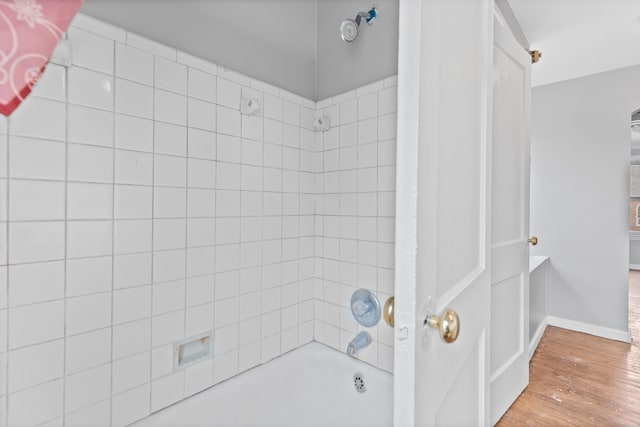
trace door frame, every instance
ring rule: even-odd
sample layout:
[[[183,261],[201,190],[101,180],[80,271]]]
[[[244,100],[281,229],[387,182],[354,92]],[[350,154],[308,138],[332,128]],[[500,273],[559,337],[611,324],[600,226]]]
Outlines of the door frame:
[[[417,340],[422,316],[417,289],[418,211],[418,149],[420,138],[437,137],[437,129],[427,128],[420,120],[426,113],[431,115],[430,127],[437,127],[438,111],[432,108],[427,113],[424,105],[420,105],[420,92],[424,92],[424,88],[420,88],[423,70],[419,62],[427,59],[420,56],[423,28],[440,41],[439,23],[436,18],[422,23],[422,7],[438,8],[437,2],[446,0],[399,0],[400,7],[399,20],[398,99],[396,197],[395,299],[394,382],[394,426],[418,425],[416,418],[416,389],[424,388],[425,379],[416,379]],[[486,27],[481,41],[483,60],[487,62],[485,69],[489,71],[493,60],[493,19],[495,7],[493,0],[487,0],[486,16],[478,15],[478,22]],[[485,102],[480,112],[482,123],[480,139],[483,144],[491,144],[491,72],[482,74],[482,98]],[[484,361],[485,380],[483,385],[487,395],[481,396],[484,424],[489,424],[489,362],[487,345]],[[485,276],[490,274],[490,253],[488,246],[490,231],[490,222],[483,238],[487,254],[482,254],[486,264],[480,266]],[[479,218],[480,222],[487,222],[490,217],[490,174],[479,187],[483,188],[489,203],[485,210],[486,217]],[[429,60],[438,60],[441,50],[430,52]],[[439,384],[429,384],[429,389],[438,390]],[[490,151],[485,160],[490,171]],[[428,88],[437,92],[437,86]],[[438,254],[427,254],[433,257]]]
[[[394,426],[415,426],[415,392],[416,387],[415,368],[415,322],[417,298],[416,291],[417,217],[418,150],[419,136],[419,92],[414,86],[418,84],[420,67],[407,65],[401,58],[412,56],[420,47],[420,0],[399,0],[398,96],[397,143],[396,155],[395,264],[394,291],[396,296],[394,311],[395,322],[394,335],[394,385],[393,390]],[[401,339],[403,349],[397,349]],[[397,379],[403,378],[402,385]]]

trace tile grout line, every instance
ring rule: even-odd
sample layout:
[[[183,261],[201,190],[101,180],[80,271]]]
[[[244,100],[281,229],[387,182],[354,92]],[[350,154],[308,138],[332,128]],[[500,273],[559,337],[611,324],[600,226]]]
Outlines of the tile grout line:
[[[265,126],[264,107],[263,109],[263,146],[261,174],[260,208],[260,279],[260,299],[259,312],[255,315],[259,317],[258,344],[259,356],[258,358],[259,362],[255,365],[261,365],[262,363],[263,342],[262,333],[263,329],[262,304],[262,295],[264,272],[264,252],[263,254],[264,240],[264,193],[265,163],[266,155],[264,143],[264,130]],[[264,103],[264,91],[263,93],[263,105]],[[281,131],[281,139],[282,135],[283,131]],[[281,107],[282,112],[283,107]]]
[[[153,413],[153,342],[153,323],[154,313],[153,308],[154,286],[155,277],[154,272],[156,259],[154,247],[155,243],[156,214],[155,210],[156,191],[155,178],[156,124],[155,116],[156,96],[156,92],[155,88],[156,80],[155,76],[156,72],[156,59],[157,55],[151,53],[152,61],[152,110],[151,114],[152,132],[151,165],[151,248],[150,283],[151,287],[150,296],[149,337],[149,386],[149,390],[148,401],[149,415]],[[145,417],[148,416],[145,410]]]
[[[299,127],[298,160],[298,177],[297,200],[297,231],[296,235],[297,245],[296,268],[296,289],[295,312],[296,320],[295,325],[296,329],[295,344],[295,349],[301,345],[300,332],[300,289],[301,285],[300,270],[301,252],[300,254],[301,244],[301,240],[300,236],[301,232],[301,214],[300,201],[302,182],[301,178],[302,160],[302,152],[300,148],[301,131]],[[300,107],[300,111],[302,112],[302,107]],[[314,135],[314,141],[315,139],[315,133]]]
[[[185,121],[185,183],[184,187],[185,195],[184,220],[184,252],[184,277],[183,281],[184,285],[183,320],[183,337],[187,336],[188,308],[186,303],[187,293],[188,261],[188,255],[189,251],[188,244],[188,228],[189,184],[189,163],[188,158],[189,138],[188,134],[189,114],[189,99],[188,95],[189,79],[189,67],[185,65],[185,70],[187,75],[186,80],[186,85],[185,106],[186,110]],[[182,394],[180,401],[186,397],[186,372],[189,366],[185,366],[181,371],[182,379]]]
[[[278,298],[279,324],[278,333],[279,349],[278,356],[282,354],[282,336],[283,331],[282,322],[283,318],[282,299],[282,285],[284,269],[284,263],[283,259],[284,249],[284,234],[283,230],[284,222],[284,217],[283,213],[284,209],[284,174],[285,152],[285,143],[284,139],[285,131],[285,125],[291,123],[285,122],[285,107],[287,101],[283,101],[283,109],[282,144],[280,174],[280,212],[279,217],[280,221],[280,233],[279,237],[280,241],[280,255],[279,259],[280,269],[280,283],[277,285],[278,289]],[[298,117],[299,115],[299,106],[297,106],[298,110]],[[299,116],[298,118],[298,126],[299,124]],[[287,148],[291,148],[288,144]]]
[[[213,241],[212,239],[213,252],[212,285],[213,327],[213,345],[211,383],[213,387],[215,383],[216,359],[216,327],[217,327],[215,319],[216,303],[217,269],[217,246],[216,244],[218,228],[217,230],[218,188],[217,176],[218,170],[218,99],[218,78],[216,74],[214,79],[216,99],[215,100],[215,116],[216,120],[215,141],[215,152],[213,184],[212,193],[213,191],[214,209],[212,214],[213,218]]]
[[[320,316],[316,311],[322,300],[316,297],[317,292],[316,290],[321,284],[322,276],[319,272],[323,262],[321,257],[322,253],[317,252],[323,242],[323,236],[320,230],[323,225],[323,215],[324,188],[322,180],[323,179],[325,166],[324,162],[325,140],[325,133],[322,132],[321,144],[316,149],[316,160],[320,163],[317,167],[314,182],[314,249],[313,294],[313,340],[318,341],[322,337],[323,342],[324,340],[320,332],[316,330],[316,324],[318,329],[321,327]],[[324,114],[324,108],[322,108],[320,114]]]
[[[242,238],[242,227],[243,209],[242,196],[244,191],[243,180],[243,172],[245,167],[243,163],[243,154],[244,142],[242,137],[243,135],[242,127],[244,115],[240,111],[240,181],[238,193],[240,197],[239,212],[239,220],[240,224],[238,232],[239,236],[238,237],[239,256],[238,265],[238,286],[239,288],[240,277],[240,272],[242,269],[243,258],[242,253],[242,247],[243,243]],[[238,290],[238,318],[237,322],[238,328],[238,339],[236,359],[237,373],[240,373],[240,353],[241,349],[240,338],[240,325],[241,321],[239,316],[240,306],[239,289]],[[242,98],[243,100],[242,91],[244,85],[240,85],[240,107],[242,107]],[[264,127],[264,119],[263,121],[263,129]],[[214,315],[215,317],[215,310]]]
[[[354,152],[355,150],[356,188],[356,196],[357,198],[358,190],[357,176],[360,168],[359,159],[360,161],[359,152],[360,143],[359,145],[359,111],[360,113],[359,102],[360,98],[356,92],[355,103],[355,122],[354,120],[355,141]],[[359,270],[360,260],[359,247],[360,237],[358,232],[359,224],[359,210],[356,202],[356,239],[357,241],[355,251],[356,270],[355,275],[355,288],[359,289]],[[350,300],[349,301],[348,310],[351,311]],[[360,329],[356,321],[356,330]],[[375,288],[374,290],[374,296],[375,294]]]
[[[325,236],[324,221],[326,213],[325,194],[324,178],[326,173],[326,166],[325,157],[326,145],[325,136],[323,133],[323,144],[320,153],[321,153],[322,169],[319,180],[319,191],[321,202],[320,211],[322,215],[320,216],[321,222],[319,225],[320,232],[319,237],[321,241],[320,250],[321,253],[318,256],[320,266],[319,267],[320,272],[317,287],[319,287],[318,294],[320,295],[318,299],[318,305],[314,304],[314,311],[316,306],[321,310],[321,313],[313,313],[318,316],[317,323],[322,330],[320,333],[323,343],[327,342],[325,331],[324,314],[324,283],[325,261],[324,257],[325,241]],[[337,124],[336,128],[339,133],[339,127]],[[314,285],[314,295],[316,291]],[[323,318],[320,320],[320,315]],[[339,106],[338,108],[338,115],[339,113]]]
[[[111,308],[110,331],[110,371],[109,414],[109,426],[113,426],[114,400],[114,324],[115,302],[115,264],[116,216],[115,206],[116,202],[116,198],[115,194],[116,190],[115,184],[116,178],[116,112],[115,114],[116,106],[117,88],[115,83],[116,81],[116,44],[114,40],[112,49],[113,67],[113,90],[112,99],[113,107],[111,128],[112,128],[111,148],[112,158],[112,170],[111,183],[112,189],[111,248]]]
[[[10,230],[10,191],[11,186],[10,173],[10,161],[9,163],[10,149],[11,121],[8,117],[6,121],[7,128],[5,137],[6,160],[5,158],[6,168],[6,185],[5,204],[6,210],[5,214],[6,223],[4,224],[5,232],[5,243],[6,283],[7,288],[5,292],[6,296],[6,308],[4,314],[5,320],[4,325],[6,337],[6,341],[3,349],[5,352],[5,361],[4,365],[5,373],[5,383],[3,386],[5,396],[3,420],[6,426],[8,425],[9,415],[9,382],[10,378],[9,367],[9,332],[10,318],[9,314],[10,282],[9,264],[10,258],[9,256],[10,252],[9,240]]]
[[[67,402],[67,331],[68,327],[67,322],[67,284],[69,243],[68,238],[69,222],[68,224],[69,208],[69,185],[68,181],[69,171],[69,163],[68,159],[69,155],[69,77],[69,70],[72,65],[64,68],[65,102],[64,101],[65,114],[65,129],[64,148],[65,152],[64,159],[65,164],[64,187],[64,253],[63,272],[64,276],[63,281],[63,338],[63,372],[62,380],[63,384],[62,393],[62,422],[64,427],[67,420],[66,408]],[[68,41],[68,33],[65,37]]]
[[[375,214],[376,222],[375,220],[376,234],[376,264],[374,289],[375,295],[379,295],[378,272],[380,262],[379,261],[380,236],[378,224],[379,222],[378,203],[379,183],[379,170],[380,166],[379,157],[379,140],[378,132],[379,122],[378,113],[379,107],[378,103],[379,95],[379,90],[375,92],[376,106],[375,112],[376,128],[376,168],[376,209]],[[376,359],[375,367],[380,365],[379,355],[380,351],[380,340],[379,333],[380,326],[384,326],[384,318],[381,317],[375,329],[376,336],[373,342],[376,346],[375,351],[375,361]]]

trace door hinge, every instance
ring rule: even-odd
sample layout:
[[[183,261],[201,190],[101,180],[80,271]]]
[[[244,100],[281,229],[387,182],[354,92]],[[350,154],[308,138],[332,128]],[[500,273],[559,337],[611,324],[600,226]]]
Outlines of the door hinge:
[[[532,51],[528,50],[527,52],[530,54],[531,58],[531,63],[533,64],[539,62],[539,61],[542,56],[542,52],[535,50]]]

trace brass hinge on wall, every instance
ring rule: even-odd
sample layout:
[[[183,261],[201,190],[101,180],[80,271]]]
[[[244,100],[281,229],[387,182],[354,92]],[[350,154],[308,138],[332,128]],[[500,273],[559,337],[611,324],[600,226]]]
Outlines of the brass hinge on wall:
[[[535,50],[532,51],[528,50],[527,52],[530,54],[531,58],[531,63],[533,64],[538,62],[542,56],[542,52]]]

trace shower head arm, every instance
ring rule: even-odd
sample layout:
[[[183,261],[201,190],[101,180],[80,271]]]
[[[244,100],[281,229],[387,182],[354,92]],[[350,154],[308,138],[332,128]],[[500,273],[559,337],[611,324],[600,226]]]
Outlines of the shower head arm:
[[[354,19],[354,20],[359,27],[360,24],[363,17],[367,23],[371,25],[376,18],[377,13],[376,12],[375,7],[373,8],[367,12],[358,12],[358,13]]]
[[[362,17],[363,18],[365,18],[365,21],[368,17],[369,19],[369,14],[365,12],[359,12],[354,19],[354,20],[358,26],[360,25]]]

